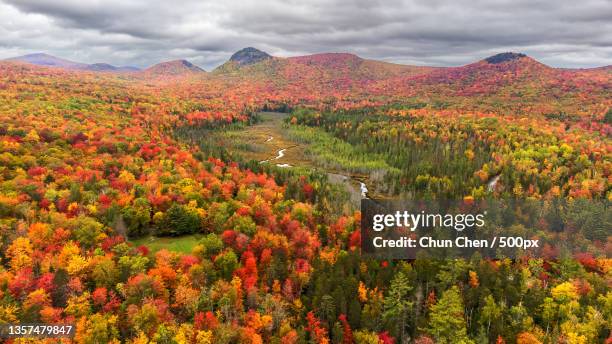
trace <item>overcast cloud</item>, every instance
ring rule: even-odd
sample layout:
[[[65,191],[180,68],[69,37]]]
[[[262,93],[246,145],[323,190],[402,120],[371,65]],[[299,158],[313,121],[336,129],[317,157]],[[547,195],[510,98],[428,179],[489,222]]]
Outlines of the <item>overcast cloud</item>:
[[[276,56],[292,56],[323,52],[351,52],[363,57],[408,64],[454,66],[470,63],[496,53],[507,51],[523,52],[549,65],[560,67],[592,67],[612,64],[612,0],[331,0],[242,0],[188,1],[136,0],[0,0],[0,59],[35,52],[42,52],[85,63],[103,62],[144,67],[161,61],[184,58],[209,70],[224,62],[235,51],[247,46],[253,46]]]

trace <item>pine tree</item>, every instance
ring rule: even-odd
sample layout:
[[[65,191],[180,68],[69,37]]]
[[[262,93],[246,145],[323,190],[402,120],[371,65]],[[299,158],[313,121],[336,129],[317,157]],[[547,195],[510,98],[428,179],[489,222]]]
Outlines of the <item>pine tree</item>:
[[[426,331],[436,339],[436,343],[444,344],[449,343],[474,343],[468,338],[464,314],[463,303],[458,288],[455,286],[444,292],[437,303],[431,307],[430,320],[430,326]]]
[[[491,324],[497,321],[501,317],[502,311],[501,307],[496,304],[493,296],[489,295],[485,298],[485,303],[482,309],[480,321],[481,325],[486,327],[486,332],[487,336],[489,335]]]
[[[406,324],[408,315],[413,305],[413,302],[409,300],[409,294],[412,289],[408,276],[403,271],[399,271],[394,277],[391,283],[387,297],[384,300],[384,306],[383,319],[397,325],[396,332],[400,339],[400,341],[404,339],[406,334]]]

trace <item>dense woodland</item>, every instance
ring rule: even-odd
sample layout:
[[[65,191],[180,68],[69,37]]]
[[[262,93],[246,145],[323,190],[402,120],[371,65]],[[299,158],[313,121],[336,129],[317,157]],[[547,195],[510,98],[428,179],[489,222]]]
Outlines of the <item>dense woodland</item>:
[[[288,134],[309,146],[307,151],[320,165],[364,176],[380,194],[404,197],[445,197],[450,198],[519,197],[611,200],[612,148],[610,118],[609,71],[554,72],[529,62],[524,69],[512,61],[500,77],[491,76],[503,66],[486,67],[481,87],[464,82],[464,71],[410,70],[403,74],[395,67],[357,62],[343,55],[284,61],[271,60],[243,69],[234,66],[228,74],[151,77],[68,71],[1,62],[0,68],[0,323],[75,323],[75,343],[464,343],[603,343],[612,341],[612,267],[609,223],[581,223],[578,234],[586,236],[598,229],[593,246],[572,256],[531,259],[467,259],[392,261],[365,258],[360,255],[360,212],[347,210],[348,196],[321,173],[302,169],[283,169],[244,160],[210,139],[213,131],[250,125],[257,110],[292,110],[287,125]],[[202,235],[189,253],[133,245],[132,240],[145,235],[172,237],[196,233]],[[523,83],[526,73],[535,71],[558,97],[554,102],[535,85]],[[446,103],[427,96],[443,89],[453,89]],[[422,93],[410,95],[413,83],[420,83]],[[499,175],[499,182],[489,191],[488,182]],[[389,87],[400,79],[406,88]],[[36,339],[15,342],[43,342]]]
[[[460,114],[439,111],[384,108],[366,108],[357,110],[322,112],[304,109],[295,110],[290,119],[292,134],[299,140],[312,143],[309,153],[323,164],[368,176],[378,188],[385,192],[395,194],[401,193],[410,198],[434,195],[451,199],[466,196],[483,197],[487,191],[493,191],[501,197],[541,197],[560,196],[596,198],[611,198],[609,179],[610,160],[606,156],[609,142],[607,133],[576,125],[572,127],[561,121],[546,119],[509,118],[482,114]],[[497,176],[501,177],[494,190],[488,190],[486,183]]]

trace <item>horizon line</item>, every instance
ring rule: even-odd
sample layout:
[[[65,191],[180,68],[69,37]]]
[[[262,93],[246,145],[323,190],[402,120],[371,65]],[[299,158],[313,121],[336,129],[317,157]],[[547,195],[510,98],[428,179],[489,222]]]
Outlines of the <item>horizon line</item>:
[[[280,56],[276,55],[272,55],[260,49],[254,48],[259,51],[266,53],[271,57],[285,59],[312,56],[316,55],[337,54],[343,54],[355,56],[361,59],[405,66],[443,68],[453,68],[465,66],[482,61],[497,55],[509,53],[522,55],[546,66],[551,68],[558,69],[579,70],[604,68],[612,66],[612,64],[592,66],[588,67],[561,67],[548,65],[529,55],[521,52],[505,51],[486,56],[468,63],[457,65],[406,64],[405,63],[395,62],[379,59],[363,57],[355,53],[343,51],[334,51],[311,53],[303,55]],[[86,62],[76,61],[42,51],[36,51],[29,53],[0,59],[0,61],[8,61],[35,55],[44,55],[63,60],[67,62],[86,65],[107,64],[117,68],[136,68],[141,71],[162,63],[177,61],[187,61],[204,70],[209,71],[200,65],[192,62],[189,58],[176,58],[168,60],[161,60],[145,67],[139,67],[135,64],[117,64],[105,61],[91,62]],[[232,55],[240,51],[254,47],[250,46],[238,50],[231,54],[225,61],[211,69],[211,71],[229,62]],[[58,66],[51,65],[47,67],[62,67]]]

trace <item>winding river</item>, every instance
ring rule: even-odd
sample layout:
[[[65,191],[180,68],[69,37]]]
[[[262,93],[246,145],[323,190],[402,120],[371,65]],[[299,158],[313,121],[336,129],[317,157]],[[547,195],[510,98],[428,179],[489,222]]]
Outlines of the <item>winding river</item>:
[[[277,156],[269,159],[260,161],[260,165],[262,163],[266,163],[271,161],[280,159],[280,158],[284,157],[285,154],[283,153],[289,148],[286,148],[282,149],[277,152]],[[270,141],[265,141],[268,142]]]
[[[495,186],[496,186],[501,176],[501,174],[499,174],[495,176],[487,183],[487,189],[489,192],[493,192],[495,190]]]
[[[351,197],[351,200],[356,204],[360,203],[361,199],[368,198],[368,188],[366,184],[359,180],[358,180],[351,176],[337,173],[327,172],[328,180],[333,183],[344,185]],[[283,158],[285,156],[285,152],[289,149],[297,146],[298,145],[284,148],[278,150],[276,156],[259,162],[260,164],[267,163]],[[279,163],[275,165],[281,168],[288,168],[293,167],[292,165],[285,163]],[[267,143],[273,140],[274,136],[271,136],[264,141]]]
[[[367,199],[369,190],[366,184],[352,176],[333,172],[327,172],[328,179],[331,183],[344,185],[351,197],[351,199],[356,205],[363,199]],[[278,150],[275,156],[259,162],[261,164],[270,162],[281,159],[285,156],[286,151],[291,148],[297,147],[299,145],[294,145],[289,147],[283,148]],[[496,175],[487,182],[487,192],[493,192],[501,177],[501,173]],[[293,167],[292,165],[285,163],[277,163],[276,166],[282,168],[288,168]],[[273,140],[274,136],[269,136],[264,142],[267,143]]]

